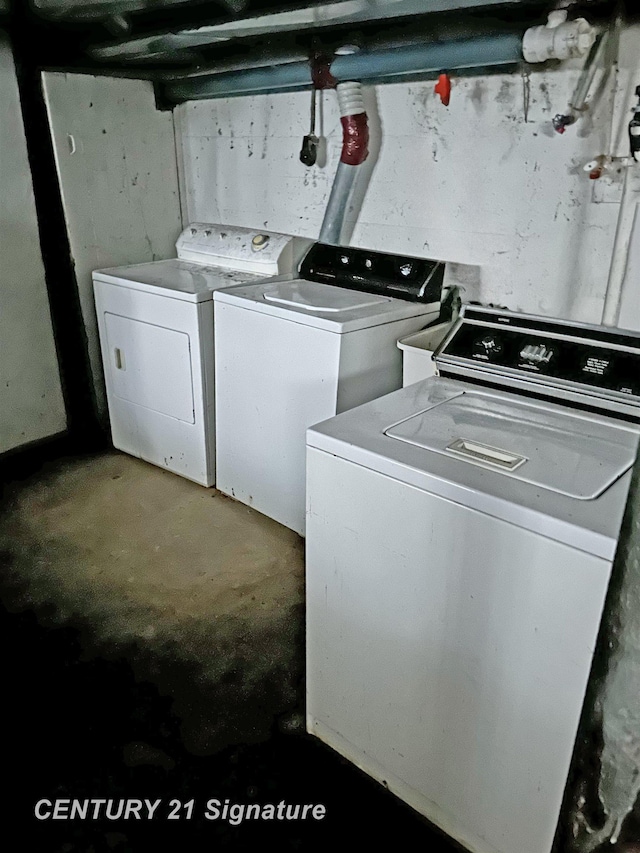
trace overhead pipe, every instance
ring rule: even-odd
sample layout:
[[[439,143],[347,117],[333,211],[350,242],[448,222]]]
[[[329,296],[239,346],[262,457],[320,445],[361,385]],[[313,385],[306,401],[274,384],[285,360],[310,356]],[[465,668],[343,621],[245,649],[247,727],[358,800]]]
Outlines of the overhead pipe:
[[[603,325],[617,326],[619,322],[624,286],[633,232],[640,203],[640,85],[635,90],[638,102],[633,111],[634,115],[629,124],[630,157],[626,160],[622,195],[604,302],[602,320]]]
[[[472,37],[440,42],[423,43],[360,51],[356,53],[336,56],[331,63],[330,72],[338,83],[356,81],[364,83],[396,82],[420,79],[431,74],[441,72],[444,67],[450,71],[515,65],[522,61],[522,33],[503,33],[498,35]],[[206,74],[164,83],[163,92],[169,104],[193,100],[309,90],[312,86],[308,61],[297,61],[260,67]]]
[[[563,134],[569,126],[575,123],[579,117],[587,108],[587,98],[601,60],[610,37],[610,30],[605,30],[597,38],[592,47],[580,76],[578,83],[565,113],[555,115],[552,121],[553,127],[558,133]]]
[[[615,327],[619,324],[624,284],[626,276],[632,237],[637,214],[639,199],[636,175],[631,174],[632,170],[637,171],[640,167],[635,164],[626,167],[623,182],[623,189],[608,278],[605,293],[602,318],[602,325]]]

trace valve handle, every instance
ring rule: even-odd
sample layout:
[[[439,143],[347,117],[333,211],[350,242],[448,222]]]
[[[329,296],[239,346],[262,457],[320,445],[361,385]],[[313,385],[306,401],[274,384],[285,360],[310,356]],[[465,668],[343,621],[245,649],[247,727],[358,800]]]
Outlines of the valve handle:
[[[434,89],[435,94],[439,95],[441,102],[444,106],[448,106],[450,102],[451,86],[451,81],[450,76],[446,73],[441,73],[435,86]]]

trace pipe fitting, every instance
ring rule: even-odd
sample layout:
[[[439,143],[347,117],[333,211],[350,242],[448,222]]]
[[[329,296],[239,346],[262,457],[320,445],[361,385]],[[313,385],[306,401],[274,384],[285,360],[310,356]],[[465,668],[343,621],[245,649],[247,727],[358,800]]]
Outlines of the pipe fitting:
[[[552,124],[555,131],[560,134],[564,134],[567,128],[576,122],[578,116],[572,111],[565,114],[556,114],[552,120]]]
[[[566,13],[550,13],[547,25],[528,28],[524,35],[522,46],[524,60],[530,63],[542,63],[551,59],[560,60],[584,56],[589,53],[597,37],[597,30],[585,18],[580,18],[570,21],[564,20]]]
[[[338,84],[336,88],[338,100],[338,106],[341,118],[343,117],[365,113],[365,107],[361,84],[358,82],[346,82]]]

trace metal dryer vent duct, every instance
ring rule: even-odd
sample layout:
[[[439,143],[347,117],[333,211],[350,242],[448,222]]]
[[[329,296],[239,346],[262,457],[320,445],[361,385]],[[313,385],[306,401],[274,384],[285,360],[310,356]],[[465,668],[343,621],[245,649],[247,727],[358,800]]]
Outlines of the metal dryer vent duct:
[[[361,84],[357,82],[346,82],[337,85],[337,94],[343,134],[343,145],[340,159],[320,232],[320,242],[339,245],[346,212],[350,196],[358,174],[368,154],[369,132]]]

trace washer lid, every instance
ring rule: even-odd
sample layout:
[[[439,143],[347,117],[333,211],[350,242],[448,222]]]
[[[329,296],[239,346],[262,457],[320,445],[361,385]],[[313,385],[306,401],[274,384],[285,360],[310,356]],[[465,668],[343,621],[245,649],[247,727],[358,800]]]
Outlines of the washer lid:
[[[614,557],[632,471],[616,476],[631,464],[637,450],[640,427],[595,413],[580,413],[556,403],[530,400],[514,393],[485,388],[439,376],[424,380],[333,417],[307,430],[307,445],[409,485],[610,560]],[[530,462],[512,465],[514,455],[526,455],[538,465],[535,470]],[[526,445],[521,438],[524,427],[539,439]],[[489,464],[481,458],[486,448],[479,445],[489,445],[488,458],[505,464]],[[602,492],[592,500],[568,495]],[[457,438],[467,442],[466,446],[446,450]],[[581,464],[589,467],[588,479],[580,469]],[[539,475],[528,478],[527,467]]]
[[[319,287],[316,283],[303,280],[294,280],[270,285],[263,290],[263,299],[270,303],[289,307],[306,312],[321,313],[335,313],[368,307],[390,302],[390,298],[363,292],[352,291],[329,285]]]
[[[224,303],[255,311],[291,322],[322,329],[335,334],[342,334],[417,317],[424,317],[424,326],[437,316],[439,306],[356,290],[310,281],[296,277],[289,276],[270,279],[263,279],[261,283],[222,289],[215,292],[214,297],[215,303]]]
[[[464,392],[429,409],[402,420],[384,431],[385,435],[403,442],[477,465],[572,498],[587,500],[596,498],[631,467],[636,455],[637,435],[622,426],[595,422],[577,414],[554,411],[520,401],[504,401],[471,392]]]

